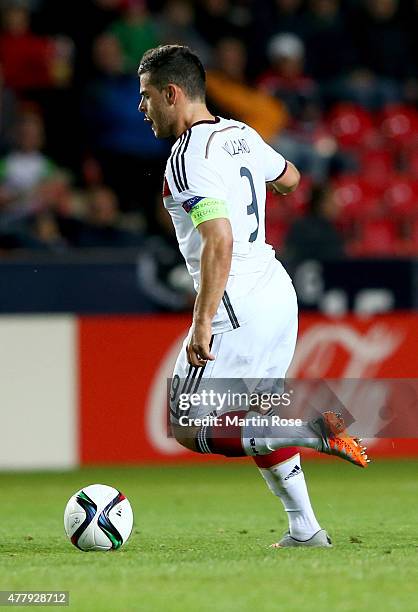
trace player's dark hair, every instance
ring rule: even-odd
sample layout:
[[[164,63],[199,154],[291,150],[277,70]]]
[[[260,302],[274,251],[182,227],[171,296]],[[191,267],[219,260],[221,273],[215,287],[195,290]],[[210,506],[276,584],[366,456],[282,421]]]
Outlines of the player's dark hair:
[[[189,99],[205,99],[205,94],[206,76],[204,68],[198,56],[191,51],[188,47],[180,45],[164,45],[147,51],[143,56],[140,63],[138,71],[139,76],[145,73],[150,73],[150,83],[160,91],[169,84],[172,83],[182,88]]]

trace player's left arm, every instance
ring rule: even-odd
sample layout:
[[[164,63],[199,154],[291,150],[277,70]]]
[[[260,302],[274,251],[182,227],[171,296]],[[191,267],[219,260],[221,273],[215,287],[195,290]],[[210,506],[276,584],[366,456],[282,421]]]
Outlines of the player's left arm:
[[[247,126],[247,129],[261,161],[266,183],[267,190],[273,193],[281,195],[286,195],[294,191],[298,187],[300,180],[300,173],[294,164],[285,158],[275,149],[263,140],[257,132]]]
[[[187,347],[187,354],[189,363],[195,366],[204,366],[207,361],[216,359],[210,352],[210,343],[212,332],[212,321],[217,311],[225,289],[229,274],[231,265],[233,242],[232,229],[228,218],[216,218],[200,223],[197,228],[201,236],[202,245],[200,269],[200,285],[194,308],[191,338]]]
[[[286,195],[294,191],[298,187],[300,180],[300,174],[294,164],[287,160],[285,170],[281,176],[274,180],[266,183],[267,190],[273,193],[281,195]]]

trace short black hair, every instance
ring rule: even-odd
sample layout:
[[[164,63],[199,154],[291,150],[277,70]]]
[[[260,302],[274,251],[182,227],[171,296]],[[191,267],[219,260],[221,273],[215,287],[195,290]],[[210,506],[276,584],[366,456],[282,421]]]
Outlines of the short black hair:
[[[183,89],[183,90],[190,99],[205,99],[206,77],[205,70],[198,56],[191,51],[187,46],[177,45],[164,45],[149,50],[145,52],[141,60],[138,71],[138,76],[148,72],[151,76],[151,83],[160,91],[170,83],[176,84]]]

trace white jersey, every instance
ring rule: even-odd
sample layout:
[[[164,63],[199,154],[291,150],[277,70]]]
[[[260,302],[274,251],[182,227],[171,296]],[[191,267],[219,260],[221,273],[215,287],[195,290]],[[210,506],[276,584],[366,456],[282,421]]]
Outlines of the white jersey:
[[[180,249],[198,292],[200,281],[201,237],[191,218],[190,212],[196,202],[208,199],[225,202],[233,236],[233,249],[231,267],[225,293],[212,323],[214,333],[226,331],[237,327],[256,314],[258,292],[269,280],[279,265],[282,269],[283,279],[289,282],[286,272],[275,259],[274,249],[265,243],[265,216],[266,182],[279,178],[286,170],[286,160],[265,142],[256,131],[242,122],[217,117],[213,120],[197,122],[177,139],[167,162],[164,185],[164,204],[172,218]]]

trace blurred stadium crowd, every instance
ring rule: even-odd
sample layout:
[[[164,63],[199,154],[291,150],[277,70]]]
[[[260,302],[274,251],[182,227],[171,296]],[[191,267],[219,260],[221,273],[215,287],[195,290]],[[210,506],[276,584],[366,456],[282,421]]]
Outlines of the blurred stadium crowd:
[[[299,167],[304,176],[299,190],[285,198],[267,200],[268,240],[284,258],[296,260],[314,256],[321,259],[349,256],[418,255],[418,2],[401,0],[153,0],[0,0],[0,256],[4,258],[17,249],[36,249],[57,253],[79,248],[139,247],[146,255],[143,272],[152,274],[153,267],[172,269],[179,259],[171,227],[160,204],[162,176],[171,142],[157,141],[137,110],[139,100],[136,68],[145,49],[170,42],[188,44],[201,56],[208,70],[208,100],[212,112],[241,119],[257,129],[265,139]]]

